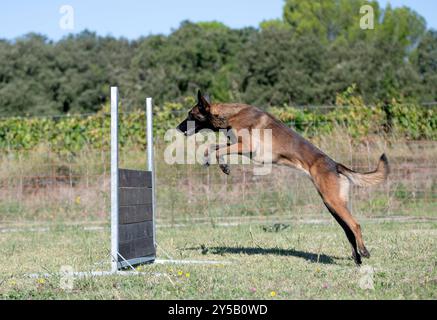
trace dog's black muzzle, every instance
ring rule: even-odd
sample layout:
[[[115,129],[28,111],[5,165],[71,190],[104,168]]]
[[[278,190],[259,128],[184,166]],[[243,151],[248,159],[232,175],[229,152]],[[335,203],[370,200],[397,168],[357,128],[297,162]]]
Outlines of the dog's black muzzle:
[[[178,125],[176,129],[182,133],[186,136],[190,136],[198,132],[201,128],[201,126],[195,121],[186,119]]]

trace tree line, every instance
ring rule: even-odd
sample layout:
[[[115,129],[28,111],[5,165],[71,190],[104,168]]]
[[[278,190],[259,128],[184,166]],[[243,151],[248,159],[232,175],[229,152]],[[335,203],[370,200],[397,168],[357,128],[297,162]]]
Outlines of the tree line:
[[[55,42],[42,35],[32,33],[13,40],[0,40],[0,115],[48,115],[66,113],[94,113],[108,101],[110,84],[120,86],[123,108],[130,110],[142,107],[145,96],[153,96],[158,105],[169,101],[180,102],[200,88],[209,93],[214,101],[241,101],[262,107],[292,105],[335,105],[336,95],[353,85],[366,104],[373,104],[393,99],[418,103],[437,101],[437,31],[427,29],[425,19],[409,8],[380,7],[377,1],[347,0],[321,0],[315,1],[285,0],[282,19],[263,21],[258,28],[232,29],[219,22],[194,23],[186,21],[168,35],[151,35],[132,40],[97,35],[87,30]],[[374,15],[374,29],[360,29],[360,7],[364,4],[372,5]]]

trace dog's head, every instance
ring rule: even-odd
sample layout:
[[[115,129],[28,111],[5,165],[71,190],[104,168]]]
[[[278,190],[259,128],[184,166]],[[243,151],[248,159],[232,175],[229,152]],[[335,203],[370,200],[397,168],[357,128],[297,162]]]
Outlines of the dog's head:
[[[188,113],[187,118],[180,123],[176,128],[185,135],[190,136],[198,132],[203,129],[210,129],[214,130],[211,120],[211,115],[210,111],[211,107],[209,100],[203,96],[199,90],[196,104]]]

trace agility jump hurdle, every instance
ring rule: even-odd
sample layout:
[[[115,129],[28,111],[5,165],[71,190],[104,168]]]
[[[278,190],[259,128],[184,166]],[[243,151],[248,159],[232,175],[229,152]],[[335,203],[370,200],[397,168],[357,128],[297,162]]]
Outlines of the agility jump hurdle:
[[[111,271],[116,272],[120,269],[147,262],[153,262],[156,258],[156,226],[155,219],[156,205],[153,142],[153,127],[152,98],[146,98],[146,123],[148,171],[124,169],[119,168],[118,115],[119,96],[117,87],[111,87],[111,255],[112,259],[111,266]]]
[[[118,87],[111,87],[111,211],[111,271],[59,272],[63,276],[70,276],[79,278],[86,277],[119,275],[123,276],[151,274],[150,273],[134,271],[135,272],[119,271],[121,269],[148,262],[154,262],[156,258],[156,229],[155,216],[156,208],[153,139],[153,127],[152,98],[146,98],[146,123],[148,171],[124,169],[119,168],[118,110],[119,100]],[[30,278],[45,277],[50,277],[58,273],[37,273],[27,274]],[[161,263],[163,261],[155,261]]]
[[[132,170],[119,168],[118,117],[119,94],[117,87],[111,87],[111,253],[111,271],[87,271],[83,272],[67,271],[47,273],[35,273],[27,274],[30,278],[49,277],[54,275],[71,276],[76,278],[119,275],[123,276],[140,275],[151,275],[151,272],[139,272],[134,269],[134,265],[152,262],[159,264],[197,264],[201,265],[220,264],[228,264],[228,261],[188,260],[176,260],[167,255],[169,259],[157,259],[156,222],[155,216],[156,212],[155,173],[154,166],[152,98],[146,98],[147,170]],[[119,270],[130,266],[135,272]],[[166,274],[153,273],[153,275],[159,276]]]

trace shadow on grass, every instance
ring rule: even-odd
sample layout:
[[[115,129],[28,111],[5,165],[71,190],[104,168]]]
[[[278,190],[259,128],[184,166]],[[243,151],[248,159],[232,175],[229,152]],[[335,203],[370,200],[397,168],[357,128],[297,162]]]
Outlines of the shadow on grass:
[[[310,252],[301,251],[293,249],[270,248],[250,247],[209,247],[206,252],[204,248],[186,248],[189,250],[202,250],[202,253],[207,254],[217,254],[221,255],[226,254],[236,254],[259,255],[269,255],[290,256],[302,258],[310,262],[326,264],[336,264],[335,259],[341,259],[343,258],[329,256],[324,254],[318,254]]]

